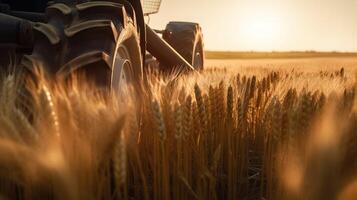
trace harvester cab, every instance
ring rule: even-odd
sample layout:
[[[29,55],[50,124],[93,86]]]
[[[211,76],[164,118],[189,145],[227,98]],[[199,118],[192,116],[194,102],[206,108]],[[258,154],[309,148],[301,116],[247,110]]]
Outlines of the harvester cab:
[[[56,76],[60,75],[67,76],[75,72],[83,72],[90,79],[99,85],[118,90],[130,83],[139,83],[148,64],[152,61],[158,62],[161,69],[167,71],[182,71],[199,70],[203,68],[204,64],[203,38],[201,28],[197,23],[185,22],[169,22],[165,30],[155,31],[145,23],[144,17],[158,12],[162,0],[56,0],[52,1],[44,0],[27,0],[25,4],[23,0],[1,0],[0,5],[0,53],[5,56],[0,57],[0,64],[4,67],[14,62],[19,62],[17,66],[31,72],[36,67],[41,66],[46,73],[51,76]],[[148,60],[147,51],[151,56]]]
[[[161,2],[163,1],[159,0],[141,0],[144,15],[147,16],[149,15],[158,13],[161,5]]]

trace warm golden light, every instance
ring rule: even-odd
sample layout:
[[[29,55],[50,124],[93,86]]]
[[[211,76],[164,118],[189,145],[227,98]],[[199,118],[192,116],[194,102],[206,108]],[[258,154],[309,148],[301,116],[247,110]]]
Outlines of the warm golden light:
[[[267,48],[278,42],[281,34],[282,25],[282,21],[278,16],[273,13],[253,13],[244,17],[246,19],[240,20],[241,24],[238,26],[240,30],[236,30],[241,33],[242,40],[250,41],[248,42],[253,46],[263,48]]]
[[[220,0],[164,0],[159,13],[152,16],[151,25],[154,27],[165,27],[168,21],[192,21],[199,22],[204,30],[205,42],[205,48],[211,50],[227,50],[232,51],[236,50],[247,51],[292,51],[296,50],[301,51],[309,50],[324,51],[357,51],[356,42],[357,28],[356,24],[357,14],[357,0],[282,0]]]

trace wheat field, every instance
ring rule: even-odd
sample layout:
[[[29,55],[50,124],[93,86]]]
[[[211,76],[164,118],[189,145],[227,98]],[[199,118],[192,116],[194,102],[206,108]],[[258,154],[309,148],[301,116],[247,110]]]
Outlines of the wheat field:
[[[351,200],[357,196],[357,151],[356,60],[309,60],[299,60],[226,62],[218,67],[209,67],[203,72],[176,77],[160,75],[154,72],[148,73],[140,95],[134,93],[124,98],[116,94],[96,90],[91,84],[75,78],[66,82],[49,80],[40,73],[32,80],[25,80],[28,93],[24,94],[23,80],[12,73],[1,78],[0,98],[0,199],[155,199],[159,200],[176,199],[286,199],[290,200],[311,199],[328,199]],[[217,61],[209,61],[208,66],[218,66]]]

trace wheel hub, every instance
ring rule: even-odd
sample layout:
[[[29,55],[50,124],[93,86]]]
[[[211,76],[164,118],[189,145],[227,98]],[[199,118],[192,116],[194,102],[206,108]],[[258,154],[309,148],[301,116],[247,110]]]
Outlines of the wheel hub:
[[[127,73],[129,69],[130,71],[131,65],[131,63],[129,59],[122,58],[118,56],[115,60],[114,65],[114,69],[113,67],[114,72],[113,74],[119,75],[117,76],[113,76],[112,79],[112,88],[114,92],[119,94],[119,95],[124,97],[128,95],[129,93],[129,85],[130,79]]]
[[[201,48],[196,48],[194,53],[193,56],[194,60],[193,58],[193,67],[196,69],[202,69],[203,67],[203,59],[202,55],[201,51],[202,52]]]

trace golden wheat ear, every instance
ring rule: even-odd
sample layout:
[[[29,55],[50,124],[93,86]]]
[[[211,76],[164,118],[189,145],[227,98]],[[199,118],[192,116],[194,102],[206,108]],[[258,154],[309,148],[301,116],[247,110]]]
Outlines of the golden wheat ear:
[[[183,111],[183,117],[182,122],[183,132],[184,136],[189,136],[191,134],[192,126],[192,97],[189,95],[186,99],[184,104]]]
[[[121,133],[125,125],[126,117],[127,116],[123,115],[118,118],[113,124],[109,132],[105,133],[102,134],[102,138],[99,140],[97,142],[96,150],[100,159],[99,162],[100,163],[111,160],[113,156],[115,147],[117,143],[117,141],[120,141],[121,137]]]
[[[175,114],[174,118],[175,124],[175,138],[179,140],[181,140],[183,135],[183,125],[182,127],[183,121],[183,109],[181,104],[177,103],[176,103],[174,107],[175,107],[174,114]]]
[[[121,131],[120,137],[116,142],[114,149],[112,161],[112,165],[113,171],[114,176],[115,190],[119,193],[125,194],[125,185],[127,181],[127,142],[123,131]]]
[[[152,112],[154,116],[153,116],[154,118],[155,126],[158,132],[159,136],[162,140],[165,140],[167,138],[165,122],[164,121],[163,115],[159,102],[157,100],[153,100],[155,101],[152,101],[151,106]]]

